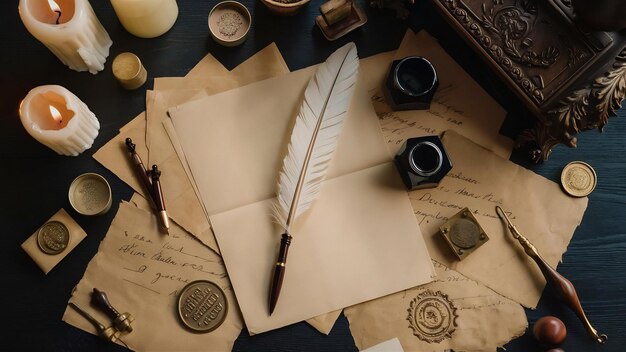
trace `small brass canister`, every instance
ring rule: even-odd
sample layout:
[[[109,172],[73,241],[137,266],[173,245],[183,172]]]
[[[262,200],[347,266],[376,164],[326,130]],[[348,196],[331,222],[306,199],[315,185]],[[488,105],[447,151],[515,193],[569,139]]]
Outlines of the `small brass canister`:
[[[490,239],[489,238],[474,216],[468,208],[464,208],[452,217],[444,224],[440,228],[440,232],[455,255],[460,261],[476,250]]]
[[[123,88],[130,90],[136,89],[142,86],[147,80],[147,72],[140,60],[135,54],[128,52],[123,52],[116,56],[112,64],[112,70],[115,77]]]
[[[110,186],[104,177],[95,173],[85,173],[74,179],[69,188],[68,196],[70,203],[74,210],[83,215],[102,215],[109,211],[112,204],[112,195]]]

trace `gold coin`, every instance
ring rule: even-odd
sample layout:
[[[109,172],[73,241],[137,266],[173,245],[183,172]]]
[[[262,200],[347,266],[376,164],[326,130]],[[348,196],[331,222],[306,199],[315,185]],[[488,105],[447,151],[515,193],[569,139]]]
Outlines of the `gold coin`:
[[[181,292],[178,299],[178,310],[179,316],[184,325],[197,332],[209,332],[218,328],[225,320],[228,310],[228,304],[225,294],[219,286],[212,282],[204,280],[198,280],[190,283],[185,286]]]
[[[45,253],[55,255],[64,251],[68,245],[70,236],[69,231],[65,225],[58,221],[50,221],[43,225],[38,232],[37,241],[39,248]]]
[[[589,164],[579,161],[573,161],[565,166],[561,174],[561,184],[565,192],[574,197],[583,197],[589,195],[594,189],[597,183],[597,177],[594,169]]]

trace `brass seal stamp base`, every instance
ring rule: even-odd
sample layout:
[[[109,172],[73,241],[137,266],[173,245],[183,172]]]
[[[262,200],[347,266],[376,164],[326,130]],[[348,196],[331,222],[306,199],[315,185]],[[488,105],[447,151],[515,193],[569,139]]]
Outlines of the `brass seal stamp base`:
[[[468,208],[465,208],[456,214],[440,227],[440,232],[443,237],[457,258],[461,260],[477,249],[489,240],[489,238],[476,219]]]

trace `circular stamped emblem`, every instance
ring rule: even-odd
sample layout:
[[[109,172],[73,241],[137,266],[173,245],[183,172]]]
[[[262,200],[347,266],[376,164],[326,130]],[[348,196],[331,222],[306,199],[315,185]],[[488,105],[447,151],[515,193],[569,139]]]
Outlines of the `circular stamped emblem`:
[[[589,164],[578,161],[573,161],[565,166],[561,175],[561,184],[567,194],[576,197],[583,197],[589,195],[595,188],[597,181],[597,177],[595,171]]]
[[[224,321],[227,315],[228,307],[226,296],[220,287],[212,282],[204,280],[198,280],[190,283],[184,287],[178,298],[178,311],[180,319],[186,327],[197,332],[209,332],[218,328]]]
[[[68,228],[62,223],[58,221],[49,221],[42,226],[39,231],[37,237],[37,242],[39,247],[45,254],[55,255],[61,253],[66,249],[69,243],[70,235]]]
[[[447,338],[451,337],[457,326],[456,319],[458,317],[455,307],[448,297],[440,291],[434,292],[428,289],[418,294],[411,302],[408,311],[409,314],[407,318],[410,324],[409,327],[413,330],[413,334],[421,340],[430,343],[438,343]]]

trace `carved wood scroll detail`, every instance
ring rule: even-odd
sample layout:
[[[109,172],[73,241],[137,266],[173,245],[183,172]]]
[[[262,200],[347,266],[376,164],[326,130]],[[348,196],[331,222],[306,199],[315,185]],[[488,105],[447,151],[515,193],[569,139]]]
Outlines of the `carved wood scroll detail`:
[[[608,119],[616,114],[626,96],[626,49],[625,47],[615,59],[611,70],[595,79],[591,87],[575,91],[560,101],[555,108],[547,112],[547,123],[538,122],[534,128],[521,133],[517,141],[518,146],[533,142],[538,147],[530,152],[534,162],[541,162],[547,159],[555,145],[562,143],[570,147],[576,147],[576,140],[575,135],[580,132],[597,128],[601,132],[604,126],[608,123]]]
[[[439,0],[457,20],[489,54],[515,83],[523,89],[528,96],[539,104],[544,101],[544,96],[539,86],[526,76],[521,68],[517,66],[514,62],[526,64],[533,62],[539,65],[552,64],[559,54],[558,50],[546,49],[539,54],[525,48],[532,45],[532,41],[519,34],[532,30],[526,22],[521,20],[521,12],[517,8],[494,10],[494,7],[502,4],[502,0],[493,0],[494,6],[488,9],[484,4],[482,9],[486,14],[480,18],[461,0]],[[499,45],[490,35],[483,32],[483,28],[498,34],[498,39],[503,40],[504,46]],[[534,8],[536,16],[536,8]]]
[[[562,84],[567,84],[567,78],[579,70],[598,53],[614,42],[607,34],[579,36],[577,31],[570,31],[557,20],[553,23],[551,16],[557,16],[541,7],[537,0],[434,0],[444,13],[461,27],[464,35],[468,35],[498,67],[516,87],[518,91],[530,99],[525,102],[540,110],[534,128],[522,132],[517,141],[518,146],[531,145],[531,158],[537,163],[547,159],[556,144],[562,143],[570,147],[576,147],[578,132],[598,128],[601,132],[610,117],[615,115],[626,95],[626,47],[619,53],[608,71],[585,86],[568,89],[571,93],[555,103],[551,102],[554,94],[563,94],[555,91]],[[572,0],[552,0],[563,11],[572,7]],[[559,28],[563,28],[564,33],[559,33]]]

